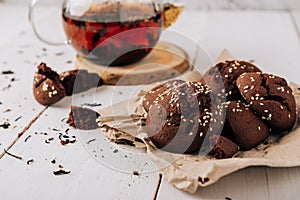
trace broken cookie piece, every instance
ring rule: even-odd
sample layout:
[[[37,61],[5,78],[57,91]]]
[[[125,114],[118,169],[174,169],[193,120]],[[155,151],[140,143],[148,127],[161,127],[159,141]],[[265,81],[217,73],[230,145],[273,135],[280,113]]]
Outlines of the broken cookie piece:
[[[60,75],[60,80],[62,84],[65,88],[67,96],[72,96],[70,95],[75,94],[83,92],[89,90],[89,89],[98,87],[102,85],[103,85],[103,81],[101,77],[98,74],[94,73],[90,73],[86,70],[72,70],[64,72]]]
[[[68,117],[67,123],[71,126],[77,129],[84,130],[91,130],[99,128],[99,126],[97,120],[100,115],[100,114],[90,109],[77,106],[72,106],[69,115],[69,119]]]
[[[98,87],[103,85],[103,81],[101,77],[97,74],[93,73],[89,73],[88,71],[84,70],[71,70],[64,72],[60,75],[45,64],[45,63],[41,63],[37,68],[34,78],[33,89],[34,97],[40,104],[45,105],[50,105],[55,103],[59,101],[65,97],[65,96],[69,96],[89,90],[89,89]]]
[[[59,80],[59,75],[44,63],[41,63],[37,68],[34,77],[33,90],[34,96],[37,101],[38,102],[43,105],[50,105],[55,103],[59,101],[66,96],[66,92],[65,89]]]
[[[209,139],[210,140],[211,148],[210,148],[211,150],[209,154],[210,155],[215,158],[218,159],[223,159],[230,158],[239,151],[239,146],[235,143],[229,139],[228,139],[225,137],[216,135],[212,135]]]

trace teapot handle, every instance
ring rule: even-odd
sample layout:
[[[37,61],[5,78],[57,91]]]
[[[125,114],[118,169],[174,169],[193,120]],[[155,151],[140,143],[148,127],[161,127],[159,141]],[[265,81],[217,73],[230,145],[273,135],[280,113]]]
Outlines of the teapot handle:
[[[34,33],[39,40],[47,44],[55,46],[62,45],[70,44],[72,42],[68,39],[66,39],[62,42],[53,42],[46,39],[38,32],[36,26],[34,22],[34,10],[36,5],[38,1],[39,0],[32,0],[30,5],[29,8],[28,18],[34,32]]]

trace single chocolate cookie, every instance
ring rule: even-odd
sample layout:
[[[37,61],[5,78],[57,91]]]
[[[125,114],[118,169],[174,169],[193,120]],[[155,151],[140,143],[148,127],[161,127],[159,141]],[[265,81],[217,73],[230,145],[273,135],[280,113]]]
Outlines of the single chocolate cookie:
[[[67,123],[71,126],[77,129],[84,130],[91,130],[99,128],[97,120],[100,115],[100,114],[90,109],[76,106],[72,106],[69,115],[69,119],[68,117]]]
[[[90,73],[86,70],[72,70],[64,72],[60,75],[60,80],[66,90],[66,94],[69,96],[86,91],[92,88],[95,88],[99,86],[103,85],[103,81],[101,77],[98,74],[94,73]]]
[[[51,68],[47,67],[45,63],[41,63],[37,68],[37,69],[34,76],[33,89],[34,96],[37,101],[38,102],[43,105],[49,105],[53,104],[57,102],[66,96],[66,92],[65,89],[59,80],[59,75],[54,71]]]
[[[219,63],[213,67],[209,69],[205,75],[203,77],[203,83],[205,82],[212,89],[214,93],[216,93],[224,98],[226,97],[228,101],[234,101],[242,99],[237,87],[236,86],[236,81],[238,77],[242,74],[246,72],[261,72],[261,70],[250,62],[234,60],[230,61],[227,61]]]
[[[239,146],[235,143],[229,139],[225,137],[217,135],[212,135],[210,138],[211,150],[208,154],[217,159],[221,159],[230,158],[239,151]]]
[[[264,141],[268,137],[270,133],[269,128],[260,117],[255,115],[255,114],[245,103],[236,101],[232,101],[228,103],[226,119],[227,129],[224,129],[223,132],[229,131],[231,133],[224,133],[231,136],[230,140],[231,139],[239,145],[242,150],[248,150],[256,146]]]
[[[296,105],[294,96],[292,90],[288,85],[285,79],[277,76],[264,73],[245,73],[238,78],[236,83],[242,95],[245,99],[250,105],[250,107],[255,113],[258,116],[267,123],[270,127],[284,131],[288,131],[292,129],[295,124],[297,116],[296,113]]]
[[[170,152],[181,153],[191,153],[199,150],[207,134],[211,134],[214,132],[220,132],[222,127],[224,114],[222,107],[218,100],[206,85],[198,83],[179,81],[171,81],[173,82],[166,83],[161,88],[159,94],[151,99],[151,105],[147,116],[145,129],[150,139],[157,148]],[[151,91],[157,91],[156,89]]]

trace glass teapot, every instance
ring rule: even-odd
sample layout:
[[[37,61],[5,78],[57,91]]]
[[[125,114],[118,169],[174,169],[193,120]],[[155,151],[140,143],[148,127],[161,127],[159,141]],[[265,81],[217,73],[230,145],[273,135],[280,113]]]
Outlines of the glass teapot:
[[[162,30],[168,27],[175,22],[177,18],[180,14],[183,8],[183,4],[176,0],[166,3],[161,0],[64,0],[62,6],[62,21],[67,40],[63,43],[72,45],[79,55],[102,65],[115,65],[119,66],[129,64],[137,61],[149,54],[159,39]],[[33,20],[33,9],[38,0],[33,0],[30,7],[29,18],[35,33],[40,40],[51,45],[56,45],[59,43],[53,43],[46,40],[38,33]]]

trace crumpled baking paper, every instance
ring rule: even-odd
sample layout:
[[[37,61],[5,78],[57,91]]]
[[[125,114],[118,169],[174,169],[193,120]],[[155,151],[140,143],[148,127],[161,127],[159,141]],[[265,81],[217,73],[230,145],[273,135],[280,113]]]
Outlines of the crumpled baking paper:
[[[143,129],[146,114],[141,105],[144,96],[154,85],[147,86],[127,101],[122,102],[101,110],[99,110],[100,115],[99,119],[99,123],[103,130],[103,134],[113,142],[122,142],[129,143],[138,148],[145,148],[152,159],[157,165],[166,180],[177,188],[192,193],[196,192],[198,187],[204,187],[213,184],[223,177],[238,170],[251,166],[288,167],[300,166],[300,126],[297,125],[300,120],[300,116],[298,113],[298,120],[293,131],[283,136],[273,134],[262,144],[248,151],[239,151],[233,158],[218,160],[202,155],[181,155],[162,151],[157,149],[147,137],[147,135]],[[290,86],[293,90],[297,104],[297,110],[300,111],[300,86],[290,82]],[[195,81],[199,80],[201,76],[195,71],[190,71],[181,78],[186,80]],[[226,50],[221,55],[217,62],[225,60],[229,60],[233,58]]]

